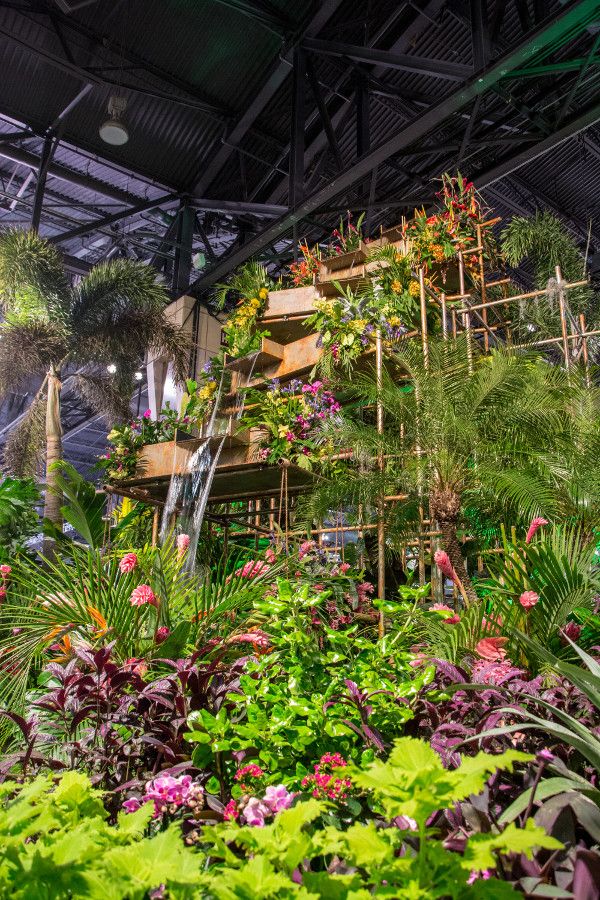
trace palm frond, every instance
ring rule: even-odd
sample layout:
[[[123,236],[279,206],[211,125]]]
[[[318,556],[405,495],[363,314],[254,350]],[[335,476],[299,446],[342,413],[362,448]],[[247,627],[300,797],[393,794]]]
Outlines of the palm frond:
[[[71,300],[71,293],[60,253],[56,247],[33,232],[16,229],[8,229],[0,233],[0,304],[11,321],[65,321],[69,311]]]
[[[57,364],[66,353],[68,344],[63,329],[37,320],[4,323],[0,328],[0,395],[18,387],[33,375],[46,373],[51,363]]]
[[[13,426],[4,448],[4,468],[10,473],[18,477],[30,477],[35,476],[42,458],[45,444],[46,409],[46,393],[42,388],[34,398],[22,419]]]
[[[128,419],[131,415],[130,406],[130,398],[133,391],[133,379],[129,380],[122,376],[116,381],[109,377],[95,373],[79,373],[73,377],[72,385],[74,389],[81,397],[96,413],[102,415],[110,424]]]

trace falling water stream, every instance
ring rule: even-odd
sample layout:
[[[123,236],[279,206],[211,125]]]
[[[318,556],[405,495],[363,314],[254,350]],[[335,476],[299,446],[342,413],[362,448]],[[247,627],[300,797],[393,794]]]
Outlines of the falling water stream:
[[[223,393],[225,369],[221,376],[211,416],[205,427],[201,444],[189,457],[184,472],[178,473],[173,470],[163,511],[160,534],[160,544],[165,542],[171,529],[173,514],[178,514],[182,531],[189,535],[190,543],[186,558],[186,568],[190,573],[194,571],[197,545],[213,480],[222,450],[227,438],[242,415],[244,406],[245,390],[252,378],[258,353],[249,357],[245,383],[240,376],[237,392],[233,402]],[[229,415],[221,415],[223,402],[235,411]]]

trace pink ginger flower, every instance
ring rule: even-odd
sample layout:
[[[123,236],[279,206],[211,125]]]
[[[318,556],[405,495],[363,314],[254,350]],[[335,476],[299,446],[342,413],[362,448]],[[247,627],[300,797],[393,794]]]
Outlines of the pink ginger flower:
[[[445,577],[452,581],[453,583],[458,584],[458,578],[448,555],[445,551],[437,550],[434,555],[434,561]]]
[[[573,621],[569,621],[562,631],[561,638],[561,642],[566,645],[567,643],[565,637],[575,643],[577,642],[581,634],[582,626]]]
[[[540,599],[538,594],[532,590],[522,592],[519,601],[520,605],[525,609],[529,609],[536,605]]]
[[[265,823],[265,817],[271,814],[270,808],[261,800],[252,796],[245,806],[242,812],[242,817],[248,825],[256,827],[263,827]]]
[[[351,566],[349,563],[343,562],[342,564],[341,562],[339,569],[341,574],[344,574],[350,570]]]
[[[149,604],[158,608],[158,600],[155,595],[150,586],[146,584],[140,584],[132,592],[129,599],[131,604],[134,606],[141,606]]]
[[[276,561],[276,556],[274,550],[270,547],[268,547],[265,552],[265,559],[267,563],[272,564]]]
[[[308,540],[301,543],[299,550],[299,558],[301,559],[303,558],[314,549],[316,545],[315,541],[311,540]]]
[[[157,629],[155,633],[154,638],[156,644],[160,644],[164,642],[169,636],[171,632],[169,628],[165,626],[162,626]]]
[[[244,566],[236,570],[235,574],[237,577],[250,578],[257,577],[267,573],[270,568],[268,564],[258,561],[251,560],[246,562]]]
[[[120,572],[123,574],[129,573],[135,569],[138,561],[137,556],[134,552],[130,552],[123,557],[120,561],[119,566]]]
[[[506,656],[506,650],[503,648],[509,639],[505,637],[488,637],[479,641],[475,648],[475,650],[480,657],[490,661],[503,660]]]
[[[539,528],[548,524],[548,520],[542,517],[535,517],[532,521],[527,532],[525,542],[527,544],[529,544]]]
[[[190,538],[188,534],[181,533],[177,537],[176,542],[177,550],[177,554],[180,559],[185,555],[190,545]]]
[[[10,575],[12,571],[12,566],[5,564],[0,565],[0,574],[3,580],[6,580]]]
[[[460,620],[460,616],[453,611],[448,605],[439,603],[431,604],[430,610],[449,614],[443,616],[445,624],[457,624]]]
[[[294,799],[295,795],[289,791],[282,783],[278,785],[269,785],[266,789],[263,801],[273,814],[275,814],[290,807]]]

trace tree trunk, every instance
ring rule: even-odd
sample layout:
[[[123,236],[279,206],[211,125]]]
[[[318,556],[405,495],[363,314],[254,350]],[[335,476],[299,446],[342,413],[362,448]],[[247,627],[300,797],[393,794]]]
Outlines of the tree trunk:
[[[478,598],[468,574],[457,535],[457,524],[461,508],[461,499],[459,494],[450,487],[442,486],[430,491],[430,518],[436,521],[442,534],[443,548],[446,552],[461,583],[467,600],[471,603],[478,603]]]
[[[442,542],[457,575],[460,580],[469,603],[478,603],[478,598],[467,571],[456,530],[456,522],[440,522],[439,528],[442,534]]]
[[[46,420],[46,484],[44,510],[44,517],[59,528],[62,524],[62,518],[60,509],[62,505],[62,496],[51,489],[55,486],[56,473],[52,471],[53,464],[62,459],[61,395],[60,371],[52,365],[48,373]],[[52,557],[54,548],[54,540],[47,537],[44,541],[44,555]]]

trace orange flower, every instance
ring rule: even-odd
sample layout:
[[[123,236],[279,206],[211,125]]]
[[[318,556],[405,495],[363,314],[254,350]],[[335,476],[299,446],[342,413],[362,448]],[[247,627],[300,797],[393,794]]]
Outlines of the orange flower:
[[[102,637],[109,631],[109,627],[105,619],[99,611],[92,606],[88,606],[87,609],[90,615],[98,627],[98,632],[97,636],[98,638]]]

